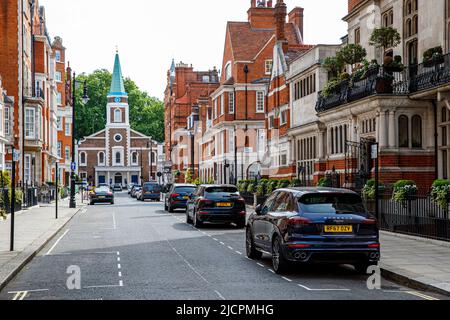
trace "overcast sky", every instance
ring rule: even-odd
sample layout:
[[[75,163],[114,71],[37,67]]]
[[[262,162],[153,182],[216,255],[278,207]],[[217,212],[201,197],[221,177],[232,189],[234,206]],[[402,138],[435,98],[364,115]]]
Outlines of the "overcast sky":
[[[250,0],[192,0],[188,1],[174,0],[39,0],[40,5],[45,6],[50,37],[61,36],[67,49],[67,57],[76,73],[91,72],[96,69],[105,68],[112,71],[116,44],[119,48],[124,76],[132,78],[141,89],[156,97],[162,98],[166,80],[166,73],[173,57],[177,62],[181,61],[191,64],[198,70],[208,70],[214,67],[221,68],[225,34],[226,21],[247,21],[247,11],[250,5]],[[305,7],[305,44],[326,44],[339,43],[341,37],[346,34],[346,24],[341,20],[347,12],[347,0],[285,0],[289,11],[295,6]]]

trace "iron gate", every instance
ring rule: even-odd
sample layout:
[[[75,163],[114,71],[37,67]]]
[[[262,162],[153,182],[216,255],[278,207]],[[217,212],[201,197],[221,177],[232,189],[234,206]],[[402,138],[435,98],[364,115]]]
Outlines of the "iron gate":
[[[371,146],[375,143],[374,139],[361,138],[361,142],[346,141],[345,160],[345,184],[346,188],[352,189],[360,193],[369,179],[370,180],[372,176],[373,162],[371,158]]]

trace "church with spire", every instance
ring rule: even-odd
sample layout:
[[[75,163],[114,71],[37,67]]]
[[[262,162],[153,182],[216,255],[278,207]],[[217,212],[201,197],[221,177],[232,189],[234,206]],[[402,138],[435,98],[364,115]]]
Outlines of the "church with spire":
[[[78,165],[80,178],[85,179],[94,185],[105,184],[111,185],[120,184],[124,187],[131,183],[140,183],[157,180],[158,143],[151,138],[131,128],[129,118],[129,112],[128,95],[125,88],[119,54],[116,52],[112,79],[110,91],[107,97],[106,118],[105,129],[81,140],[78,147]]]

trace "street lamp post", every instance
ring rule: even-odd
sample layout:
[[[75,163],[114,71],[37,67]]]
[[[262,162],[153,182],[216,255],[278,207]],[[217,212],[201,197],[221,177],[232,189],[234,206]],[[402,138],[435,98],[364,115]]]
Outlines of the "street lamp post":
[[[150,149],[150,180],[152,180],[153,176],[153,148],[152,137],[150,137],[150,141],[147,142],[147,149]]]
[[[15,202],[16,195],[15,191],[16,185],[16,166],[17,162],[19,159],[19,154],[16,152],[15,145],[18,139],[17,135],[14,139],[14,143],[8,146],[10,148],[12,157],[12,161],[11,192],[10,207],[11,211],[11,215],[10,236],[10,251],[12,252],[14,251],[15,221]]]
[[[76,106],[76,97],[75,93],[76,89],[76,83],[82,83],[76,80],[76,74],[74,71],[72,82],[73,80],[72,97],[73,108],[72,117],[72,152],[71,175],[71,186],[70,199],[69,208],[76,208],[75,191],[75,172],[76,168],[75,165],[76,161],[75,154],[76,150],[75,145],[75,136]],[[87,83],[85,80],[83,83],[84,87],[83,94],[83,103],[87,103],[88,99],[87,92]]]

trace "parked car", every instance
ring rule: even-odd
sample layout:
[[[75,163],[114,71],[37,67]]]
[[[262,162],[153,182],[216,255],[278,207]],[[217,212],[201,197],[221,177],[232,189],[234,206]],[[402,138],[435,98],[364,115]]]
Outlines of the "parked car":
[[[123,191],[123,188],[121,184],[114,184],[113,189],[114,192],[119,192]]]
[[[132,189],[136,184],[134,183],[130,183],[127,187],[127,191],[130,196]]]
[[[246,224],[246,208],[245,201],[240,195],[236,186],[228,185],[202,185],[197,188],[190,198],[187,204],[186,217],[187,223],[193,223],[196,228],[202,227],[204,223],[223,224],[228,224],[235,223],[238,228],[244,228]]]
[[[144,184],[140,193],[138,197],[138,200],[143,201],[147,200],[156,201],[160,201],[161,199],[161,187],[158,183],[154,182],[147,182],[149,183],[144,183]]]
[[[252,259],[258,259],[262,257],[262,252],[269,252],[272,256],[273,268],[276,273],[281,274],[293,263],[319,263],[352,264],[359,273],[366,273],[369,266],[377,265],[380,259],[380,252],[379,231],[376,219],[366,209],[360,196],[350,190],[322,188],[291,188],[277,190],[268,198],[264,204],[257,207],[254,214],[249,217],[246,232],[246,246],[247,256]]]
[[[132,189],[130,195],[133,198],[137,198],[137,192],[138,192],[143,188],[139,185],[134,185]]]
[[[195,191],[197,187],[196,185],[188,184],[174,184],[170,190],[164,198],[165,210],[171,213],[173,213],[175,209],[182,209],[186,210],[188,201],[190,197]]]
[[[97,203],[109,203],[113,205],[114,203],[114,195],[112,191],[109,187],[105,186],[104,186],[96,188],[94,191],[93,190],[90,194],[90,205],[94,205]]]

